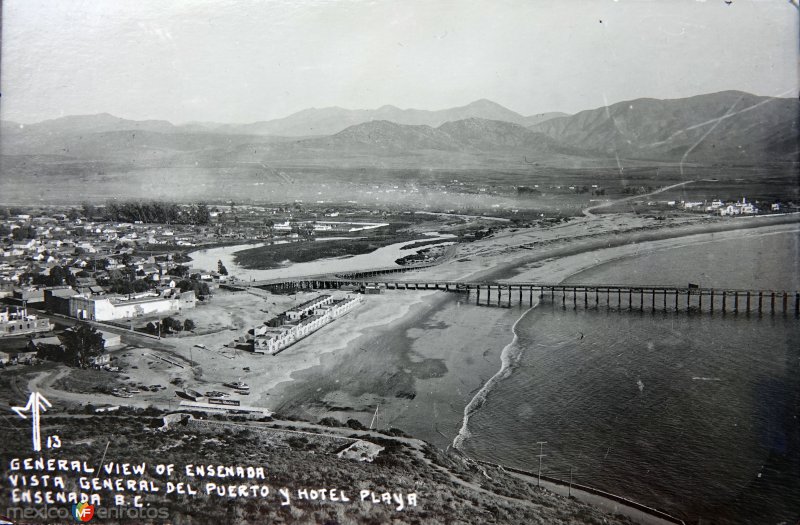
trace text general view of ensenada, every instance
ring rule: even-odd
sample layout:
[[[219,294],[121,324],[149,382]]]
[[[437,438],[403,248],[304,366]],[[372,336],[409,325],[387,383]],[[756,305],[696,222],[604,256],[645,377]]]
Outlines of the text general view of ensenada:
[[[257,0],[134,1],[8,0],[0,8],[0,443],[0,523],[432,525],[538,524],[571,525],[792,525],[800,522],[800,51],[800,16],[797,0]]]

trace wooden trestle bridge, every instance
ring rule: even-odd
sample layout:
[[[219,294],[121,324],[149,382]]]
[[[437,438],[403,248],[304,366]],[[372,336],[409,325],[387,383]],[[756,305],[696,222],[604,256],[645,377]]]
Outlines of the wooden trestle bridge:
[[[509,307],[515,304],[533,306],[535,300],[573,308],[597,308],[604,307],[636,311],[672,311],[777,314],[800,314],[800,291],[790,291],[704,288],[691,284],[686,286],[634,285],[561,284],[521,282],[404,281],[380,281],[363,279],[321,278],[272,281],[253,284],[259,287],[277,291],[378,288],[386,290],[441,290],[449,292],[467,294],[478,305]]]

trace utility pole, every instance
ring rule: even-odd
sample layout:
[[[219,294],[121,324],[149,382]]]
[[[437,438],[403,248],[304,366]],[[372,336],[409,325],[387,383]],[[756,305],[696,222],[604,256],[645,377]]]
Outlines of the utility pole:
[[[573,475],[573,466],[570,466],[570,477],[568,493],[568,497],[571,497],[571,490]]]
[[[538,473],[537,486],[538,487],[540,486],[541,476],[541,474],[542,458],[546,456],[542,453],[544,444],[548,444],[546,442],[541,441],[536,443],[540,445],[540,454],[538,455],[539,461]]]

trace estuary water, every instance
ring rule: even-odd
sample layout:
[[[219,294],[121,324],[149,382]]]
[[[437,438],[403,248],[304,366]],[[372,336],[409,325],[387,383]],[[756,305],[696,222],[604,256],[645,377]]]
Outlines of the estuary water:
[[[470,456],[535,471],[538,467],[538,441],[545,441],[542,473],[567,480],[572,469],[574,479],[673,513],[692,523],[796,523],[800,514],[800,321],[793,315],[653,313],[602,308],[573,310],[545,300],[532,310],[522,307],[503,360],[506,369],[488,390],[457,439],[459,447]],[[800,290],[798,232],[793,231],[685,246],[600,265],[570,277],[576,283],[684,284],[691,281],[710,287]]]
[[[397,243],[379,248],[372,252],[348,257],[328,258],[302,263],[293,263],[281,268],[269,269],[247,269],[236,263],[235,256],[237,252],[265,245],[265,243],[253,243],[213,248],[194,251],[188,254],[192,259],[192,265],[198,268],[209,269],[216,269],[218,261],[222,261],[230,275],[242,280],[266,280],[308,276],[328,273],[364,271],[376,268],[396,266],[395,259],[419,252],[428,246],[424,246],[404,250],[403,247],[422,241],[451,238],[452,234],[440,234],[432,232],[421,235],[419,239]],[[326,242],[343,238],[320,238],[315,242]]]

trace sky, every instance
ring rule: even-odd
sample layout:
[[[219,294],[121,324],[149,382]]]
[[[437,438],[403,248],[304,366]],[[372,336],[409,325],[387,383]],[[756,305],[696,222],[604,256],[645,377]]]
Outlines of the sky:
[[[639,97],[676,98],[732,89],[770,96],[798,97],[798,9],[787,0],[704,0],[306,0],[279,1],[185,0],[5,0],[2,4],[2,43],[0,49],[0,119],[28,123],[68,115],[106,113],[133,119],[164,119],[176,123],[195,121],[249,122],[279,118],[309,107],[377,108],[388,103],[402,108],[443,109],[486,98],[526,115],[552,111],[576,112]]]

